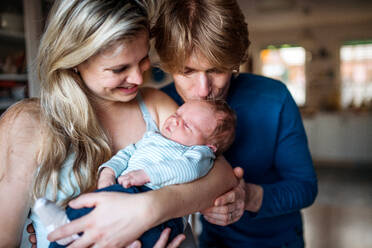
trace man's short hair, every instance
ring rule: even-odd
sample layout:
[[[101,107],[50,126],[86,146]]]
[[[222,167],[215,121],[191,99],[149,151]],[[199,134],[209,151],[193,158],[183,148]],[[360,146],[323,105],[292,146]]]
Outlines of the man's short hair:
[[[235,0],[165,0],[164,4],[161,9],[159,16],[152,30],[152,35],[155,36],[155,47],[161,60],[160,65],[162,69],[170,73],[178,73],[183,71],[185,63],[192,53],[197,53],[203,55],[211,65],[223,71],[229,71],[240,68],[238,67],[246,61],[248,52],[249,42],[247,25],[244,19],[243,13]]]

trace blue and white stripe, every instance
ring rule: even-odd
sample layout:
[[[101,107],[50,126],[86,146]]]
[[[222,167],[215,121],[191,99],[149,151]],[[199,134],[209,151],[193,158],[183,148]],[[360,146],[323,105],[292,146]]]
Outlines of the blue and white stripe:
[[[144,170],[149,177],[151,182],[145,185],[151,188],[156,189],[169,185],[185,183],[190,182],[206,175],[212,166],[215,156],[212,150],[207,146],[198,145],[196,146],[185,146],[164,137],[158,132],[154,131],[148,131],[140,141],[121,150],[111,159],[99,168],[109,167],[115,171],[116,177],[127,173],[134,170]]]

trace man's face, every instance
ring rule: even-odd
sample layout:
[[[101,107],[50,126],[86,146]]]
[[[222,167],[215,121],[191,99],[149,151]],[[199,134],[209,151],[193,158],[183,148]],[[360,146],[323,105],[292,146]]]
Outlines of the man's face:
[[[174,80],[177,91],[184,101],[192,100],[219,99],[225,99],[227,95],[231,77],[232,72],[221,71],[211,65],[205,57],[200,55],[200,53],[196,53],[194,52],[185,63],[185,67],[184,71],[180,73],[176,73],[172,75]]]

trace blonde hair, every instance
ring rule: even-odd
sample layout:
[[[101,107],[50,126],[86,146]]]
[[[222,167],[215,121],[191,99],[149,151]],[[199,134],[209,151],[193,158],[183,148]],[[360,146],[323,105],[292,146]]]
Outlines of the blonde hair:
[[[41,84],[41,106],[43,117],[47,124],[47,128],[42,151],[39,156],[40,168],[34,186],[33,197],[39,197],[45,195],[48,184],[52,184],[55,199],[58,190],[63,190],[58,177],[63,164],[70,152],[74,154],[73,172],[77,182],[78,188],[70,183],[74,190],[61,205],[65,205],[79,191],[83,193],[90,191],[96,186],[98,166],[110,158],[111,154],[110,140],[101,126],[92,107],[84,82],[74,68],[94,56],[125,40],[134,38],[141,31],[148,31],[148,22],[146,12],[141,4],[134,0],[56,0],[49,14],[48,23],[40,44],[37,60],[38,71]]]
[[[244,16],[235,0],[165,0],[158,18],[155,25],[152,29],[152,35],[155,36],[155,47],[161,60],[160,65],[165,71],[172,73],[178,73],[183,70],[185,62],[192,53],[200,53],[208,60],[210,64],[223,71],[231,71],[239,68],[239,66],[247,60],[247,51],[249,44],[247,25],[244,20]]]

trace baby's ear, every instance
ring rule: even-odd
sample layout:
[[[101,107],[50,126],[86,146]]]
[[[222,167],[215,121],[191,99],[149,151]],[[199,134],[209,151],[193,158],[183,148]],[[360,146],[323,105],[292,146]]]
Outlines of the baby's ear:
[[[215,154],[217,150],[217,147],[214,145],[207,144],[208,147],[212,149]]]

